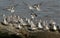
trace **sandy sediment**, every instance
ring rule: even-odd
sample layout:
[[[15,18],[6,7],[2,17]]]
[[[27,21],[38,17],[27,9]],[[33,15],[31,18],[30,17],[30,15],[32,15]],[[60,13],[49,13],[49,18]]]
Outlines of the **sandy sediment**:
[[[60,38],[60,33],[56,32],[44,31],[38,31],[32,32],[34,31],[31,32],[26,29],[22,28],[24,29],[19,29],[19,30],[13,27],[8,25],[9,26],[7,26],[0,24],[0,37],[2,38],[6,38],[4,37],[9,38]]]

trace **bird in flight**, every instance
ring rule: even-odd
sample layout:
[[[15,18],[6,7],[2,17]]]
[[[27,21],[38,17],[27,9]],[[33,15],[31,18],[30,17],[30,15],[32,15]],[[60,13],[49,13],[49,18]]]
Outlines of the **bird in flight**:
[[[41,11],[41,6],[43,3],[43,2],[32,5],[28,4],[24,2],[22,2],[26,5],[26,7],[27,5],[30,10],[34,10]]]

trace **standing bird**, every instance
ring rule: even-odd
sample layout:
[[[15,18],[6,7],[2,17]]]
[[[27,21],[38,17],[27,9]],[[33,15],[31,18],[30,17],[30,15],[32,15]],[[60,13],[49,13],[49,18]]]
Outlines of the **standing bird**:
[[[47,21],[43,21],[43,29],[45,30],[49,30],[48,24]]]
[[[29,26],[31,23],[31,19],[26,19],[26,20]]]
[[[51,19],[49,26],[50,24],[50,30],[52,31],[56,31],[57,30],[56,23],[57,22],[55,22],[52,20]]]
[[[46,20],[45,29],[48,30],[49,30],[48,23]]]
[[[20,21],[22,25],[26,25],[28,24],[24,21],[25,20],[21,18]]]
[[[3,15],[3,19],[4,17],[3,22],[4,24],[8,24],[7,19],[5,15]]]
[[[42,29],[43,27],[41,23],[42,23],[42,21],[41,19],[38,23],[38,28]]]
[[[30,22],[31,28],[32,30],[36,30],[37,29],[36,26],[32,20],[31,19],[31,24]]]
[[[31,17],[34,21],[35,17],[36,17],[38,16],[34,13],[31,13]]]
[[[18,25],[17,23],[17,28],[20,29],[22,29],[22,27],[20,23]]]
[[[52,22],[53,26],[53,30],[57,30],[57,28],[55,24],[56,24],[56,22]]]

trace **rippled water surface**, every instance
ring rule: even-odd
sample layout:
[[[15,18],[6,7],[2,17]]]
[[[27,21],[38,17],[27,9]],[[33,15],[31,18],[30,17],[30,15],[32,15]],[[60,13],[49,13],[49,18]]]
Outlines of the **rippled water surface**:
[[[31,10],[28,9],[28,6],[26,4],[30,4],[30,5],[33,5],[37,3],[41,3],[42,2],[42,5],[41,5],[41,11],[32,10],[32,11],[34,11],[34,13],[36,13],[38,15],[38,18],[50,19],[49,18],[54,19],[57,22],[57,24],[60,24],[60,0],[0,0],[0,21],[2,21],[2,14],[6,14],[6,16],[11,15],[11,13],[9,11],[6,11],[6,10],[1,10],[7,7],[7,6],[9,6],[9,5],[15,5],[15,4],[19,4],[15,7],[15,13],[16,15],[20,15],[21,17],[27,17],[27,18],[30,18],[30,13],[32,13]],[[25,4],[25,3],[27,3]],[[47,17],[47,16],[49,16]]]

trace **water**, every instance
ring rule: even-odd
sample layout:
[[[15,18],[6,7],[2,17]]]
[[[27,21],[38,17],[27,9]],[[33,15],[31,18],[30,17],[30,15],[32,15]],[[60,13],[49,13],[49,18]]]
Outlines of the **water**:
[[[2,21],[3,17],[2,19],[2,14],[6,14],[6,16],[10,15],[12,14],[8,11],[4,10],[1,9],[5,8],[10,5],[15,4],[19,4],[19,5],[15,7],[15,11],[16,9],[15,13],[16,15],[20,15],[21,17],[25,17],[30,18],[30,13],[32,13],[31,10],[28,9],[28,6],[23,3],[24,2],[31,5],[38,3],[39,3],[43,2],[41,6],[41,11],[39,11],[33,10],[35,14],[36,13],[38,16],[38,18],[43,17],[41,18],[46,19],[46,16],[48,16],[48,20],[50,18],[55,20],[57,23],[58,24],[60,24],[60,0],[0,0],[0,21]]]

